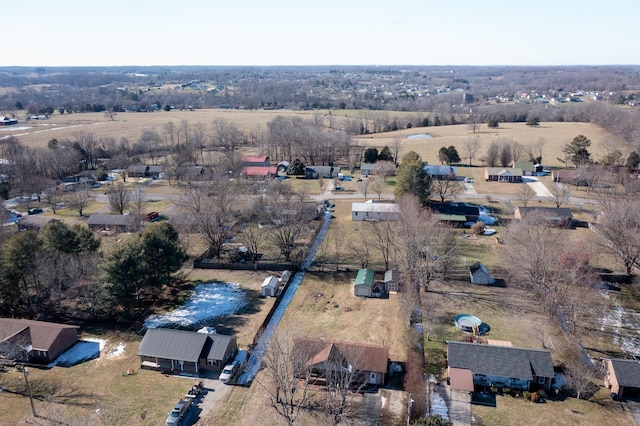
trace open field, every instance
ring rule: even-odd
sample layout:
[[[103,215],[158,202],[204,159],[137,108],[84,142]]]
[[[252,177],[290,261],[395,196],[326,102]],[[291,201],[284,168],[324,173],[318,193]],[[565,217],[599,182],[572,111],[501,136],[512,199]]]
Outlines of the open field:
[[[546,141],[543,152],[543,165],[551,167],[560,167],[564,165],[557,158],[563,158],[562,147],[581,133],[592,141],[591,151],[593,158],[597,159],[608,150],[614,148],[611,144],[615,138],[607,132],[596,126],[588,123],[567,123],[543,122],[539,127],[530,127],[522,123],[501,123],[498,129],[489,129],[481,123],[475,135],[468,125],[457,125],[420,128],[416,127],[399,131],[355,137],[354,143],[363,148],[374,146],[380,148],[386,146],[393,147],[394,138],[399,138],[401,142],[400,158],[409,151],[415,151],[431,164],[438,164],[438,150],[443,146],[455,145],[464,164],[468,161],[463,143],[470,138],[478,138],[480,145],[473,165],[481,165],[480,159],[492,141],[501,138],[511,139],[525,146],[532,144],[542,139]],[[170,121],[178,128],[184,120],[191,126],[202,125],[209,126],[215,119],[224,119],[233,123],[246,134],[258,131],[265,135],[267,123],[279,115],[297,115],[304,118],[327,117],[327,111],[255,110],[240,110],[210,109],[190,111],[161,111],[145,113],[118,113],[112,122],[102,113],[54,114],[48,120],[27,122],[22,119],[17,129],[5,128],[0,133],[0,137],[14,135],[28,146],[44,146],[53,138],[60,140],[73,140],[73,134],[82,131],[93,133],[98,139],[113,138],[117,141],[123,137],[135,142],[145,130],[154,129],[163,134],[163,127]],[[408,135],[428,133],[433,138],[427,139],[418,138],[407,139]],[[335,119],[339,119],[346,114],[335,114]]]
[[[543,151],[543,165],[550,167],[561,167],[565,166],[557,159],[565,157],[561,149],[576,136],[582,134],[591,140],[592,144],[589,150],[592,154],[592,158],[597,159],[609,149],[614,149],[610,144],[615,138],[607,132],[592,124],[584,123],[551,123],[542,123],[537,127],[530,127],[523,123],[500,123],[499,129],[488,129],[485,125],[481,125],[474,135],[468,125],[460,125],[419,128],[414,128],[393,132],[369,135],[356,138],[358,145],[364,148],[371,146],[381,148],[385,146],[394,147],[394,138],[400,138],[401,146],[400,158],[409,151],[415,151],[426,161],[432,164],[439,164],[438,152],[441,147],[455,146],[461,158],[463,163],[468,163],[469,159],[464,148],[464,142],[470,138],[478,138],[480,147],[473,162],[474,165],[483,165],[479,158],[485,154],[489,145],[494,141],[500,138],[506,138],[518,142],[525,147],[542,139],[546,141]],[[408,135],[427,133],[433,138],[407,138]]]

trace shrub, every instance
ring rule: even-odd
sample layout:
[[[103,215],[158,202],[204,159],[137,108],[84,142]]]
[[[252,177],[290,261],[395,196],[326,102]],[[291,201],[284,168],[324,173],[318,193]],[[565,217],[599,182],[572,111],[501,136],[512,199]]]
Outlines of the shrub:
[[[472,232],[476,235],[480,235],[484,232],[486,228],[486,224],[484,222],[480,221],[478,221],[471,227]]]
[[[531,400],[531,396],[532,394],[528,391],[524,391],[522,394],[524,399],[527,400]]]
[[[538,393],[536,392],[532,393],[531,392],[531,397],[530,397],[532,402],[539,402],[540,397]]]

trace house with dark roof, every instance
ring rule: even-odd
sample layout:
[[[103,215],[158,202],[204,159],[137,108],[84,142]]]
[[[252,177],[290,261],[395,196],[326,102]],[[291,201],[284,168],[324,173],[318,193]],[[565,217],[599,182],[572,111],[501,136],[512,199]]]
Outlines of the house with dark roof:
[[[623,359],[605,359],[604,362],[606,373],[604,382],[607,388],[620,399],[629,399],[640,400],[640,361]]]
[[[47,364],[55,360],[58,356],[71,347],[78,341],[78,326],[22,319],[0,318],[0,358],[4,357],[19,362],[26,362]]]
[[[355,296],[364,297],[373,297],[373,292],[380,291],[376,287],[374,279],[375,273],[372,269],[362,268],[358,272],[356,277],[354,281],[354,292]]]
[[[480,262],[476,262],[470,266],[469,269],[471,283],[481,285],[486,285],[493,284],[495,281],[490,275],[485,265]]]
[[[494,345],[448,341],[447,356],[449,381],[452,389],[468,391],[478,387],[490,386],[524,390],[530,390],[534,388],[550,389],[551,382],[554,377],[553,363],[551,353],[547,350],[540,350]]]
[[[214,371],[220,371],[229,361],[237,351],[236,337],[213,333],[155,328],[147,330],[140,344],[137,354],[140,358],[142,368],[170,372],[181,372],[195,374],[199,374],[205,370]]]
[[[164,166],[142,165],[132,165],[127,168],[127,176],[133,178],[149,178],[158,179],[164,171]]]
[[[516,207],[514,214],[514,219],[518,220],[527,219],[539,219],[559,227],[563,227],[570,228],[573,224],[573,219],[571,210],[567,208],[539,207]]]
[[[431,203],[429,206],[435,219],[439,221],[448,223],[456,227],[460,227],[474,223],[478,220],[480,213],[479,207],[458,203]]]
[[[498,167],[490,167],[485,170],[485,180],[488,181],[518,183],[522,182],[522,178],[523,174],[522,170],[518,168]]]
[[[358,343],[334,342],[321,339],[296,339],[294,343],[294,351],[300,355],[300,359],[306,360],[301,374],[310,374],[316,378],[323,379],[343,370],[354,372],[354,379],[361,385],[383,385],[385,381],[389,359],[389,349],[383,346]]]
[[[17,222],[19,230],[27,230],[38,231],[50,223],[59,221],[58,219],[51,217],[39,215],[28,215],[23,217]]]
[[[94,231],[103,231],[116,233],[136,231],[135,230],[136,221],[134,215],[122,215],[100,214],[95,213],[90,216],[87,222],[89,228]]]
[[[305,179],[331,178],[337,177],[340,172],[340,167],[335,166],[310,166],[305,168]]]

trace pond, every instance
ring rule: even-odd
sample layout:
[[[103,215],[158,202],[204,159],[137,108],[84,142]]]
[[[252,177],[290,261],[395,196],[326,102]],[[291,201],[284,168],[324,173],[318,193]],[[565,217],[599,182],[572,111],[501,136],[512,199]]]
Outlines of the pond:
[[[418,133],[420,134],[415,134],[407,135],[407,138],[412,139],[431,139],[434,137],[426,133]]]

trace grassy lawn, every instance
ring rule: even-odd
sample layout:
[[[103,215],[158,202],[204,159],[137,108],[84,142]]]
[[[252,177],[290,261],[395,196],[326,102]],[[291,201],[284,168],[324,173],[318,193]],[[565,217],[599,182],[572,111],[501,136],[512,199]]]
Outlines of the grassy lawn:
[[[508,396],[496,396],[496,407],[488,407],[476,405],[472,405],[472,413],[479,425],[504,425],[521,426],[558,424],[567,425],[629,425],[633,423],[630,417],[620,404],[608,399],[603,399],[593,402],[570,398],[558,401],[548,400],[542,404],[538,404]]]
[[[35,407],[38,414],[63,423],[71,423],[72,419],[84,419],[95,424],[101,423],[96,413],[97,408],[108,411],[119,419],[118,424],[156,425],[163,424],[170,409],[192,384],[192,379],[172,378],[152,371],[138,370],[139,360],[136,354],[139,343],[139,336],[112,334],[93,337],[108,338],[109,342],[99,358],[70,368],[55,367],[48,370],[31,368],[29,379],[35,399]],[[0,406],[4,407],[2,417],[3,424],[19,424],[26,417],[32,415],[22,374],[16,370],[2,374],[2,385],[8,390],[0,394]],[[110,350],[121,342],[126,344],[125,353],[117,358],[109,358]],[[121,374],[128,369],[136,369],[136,375],[127,376]],[[108,424],[117,424],[114,420]]]

